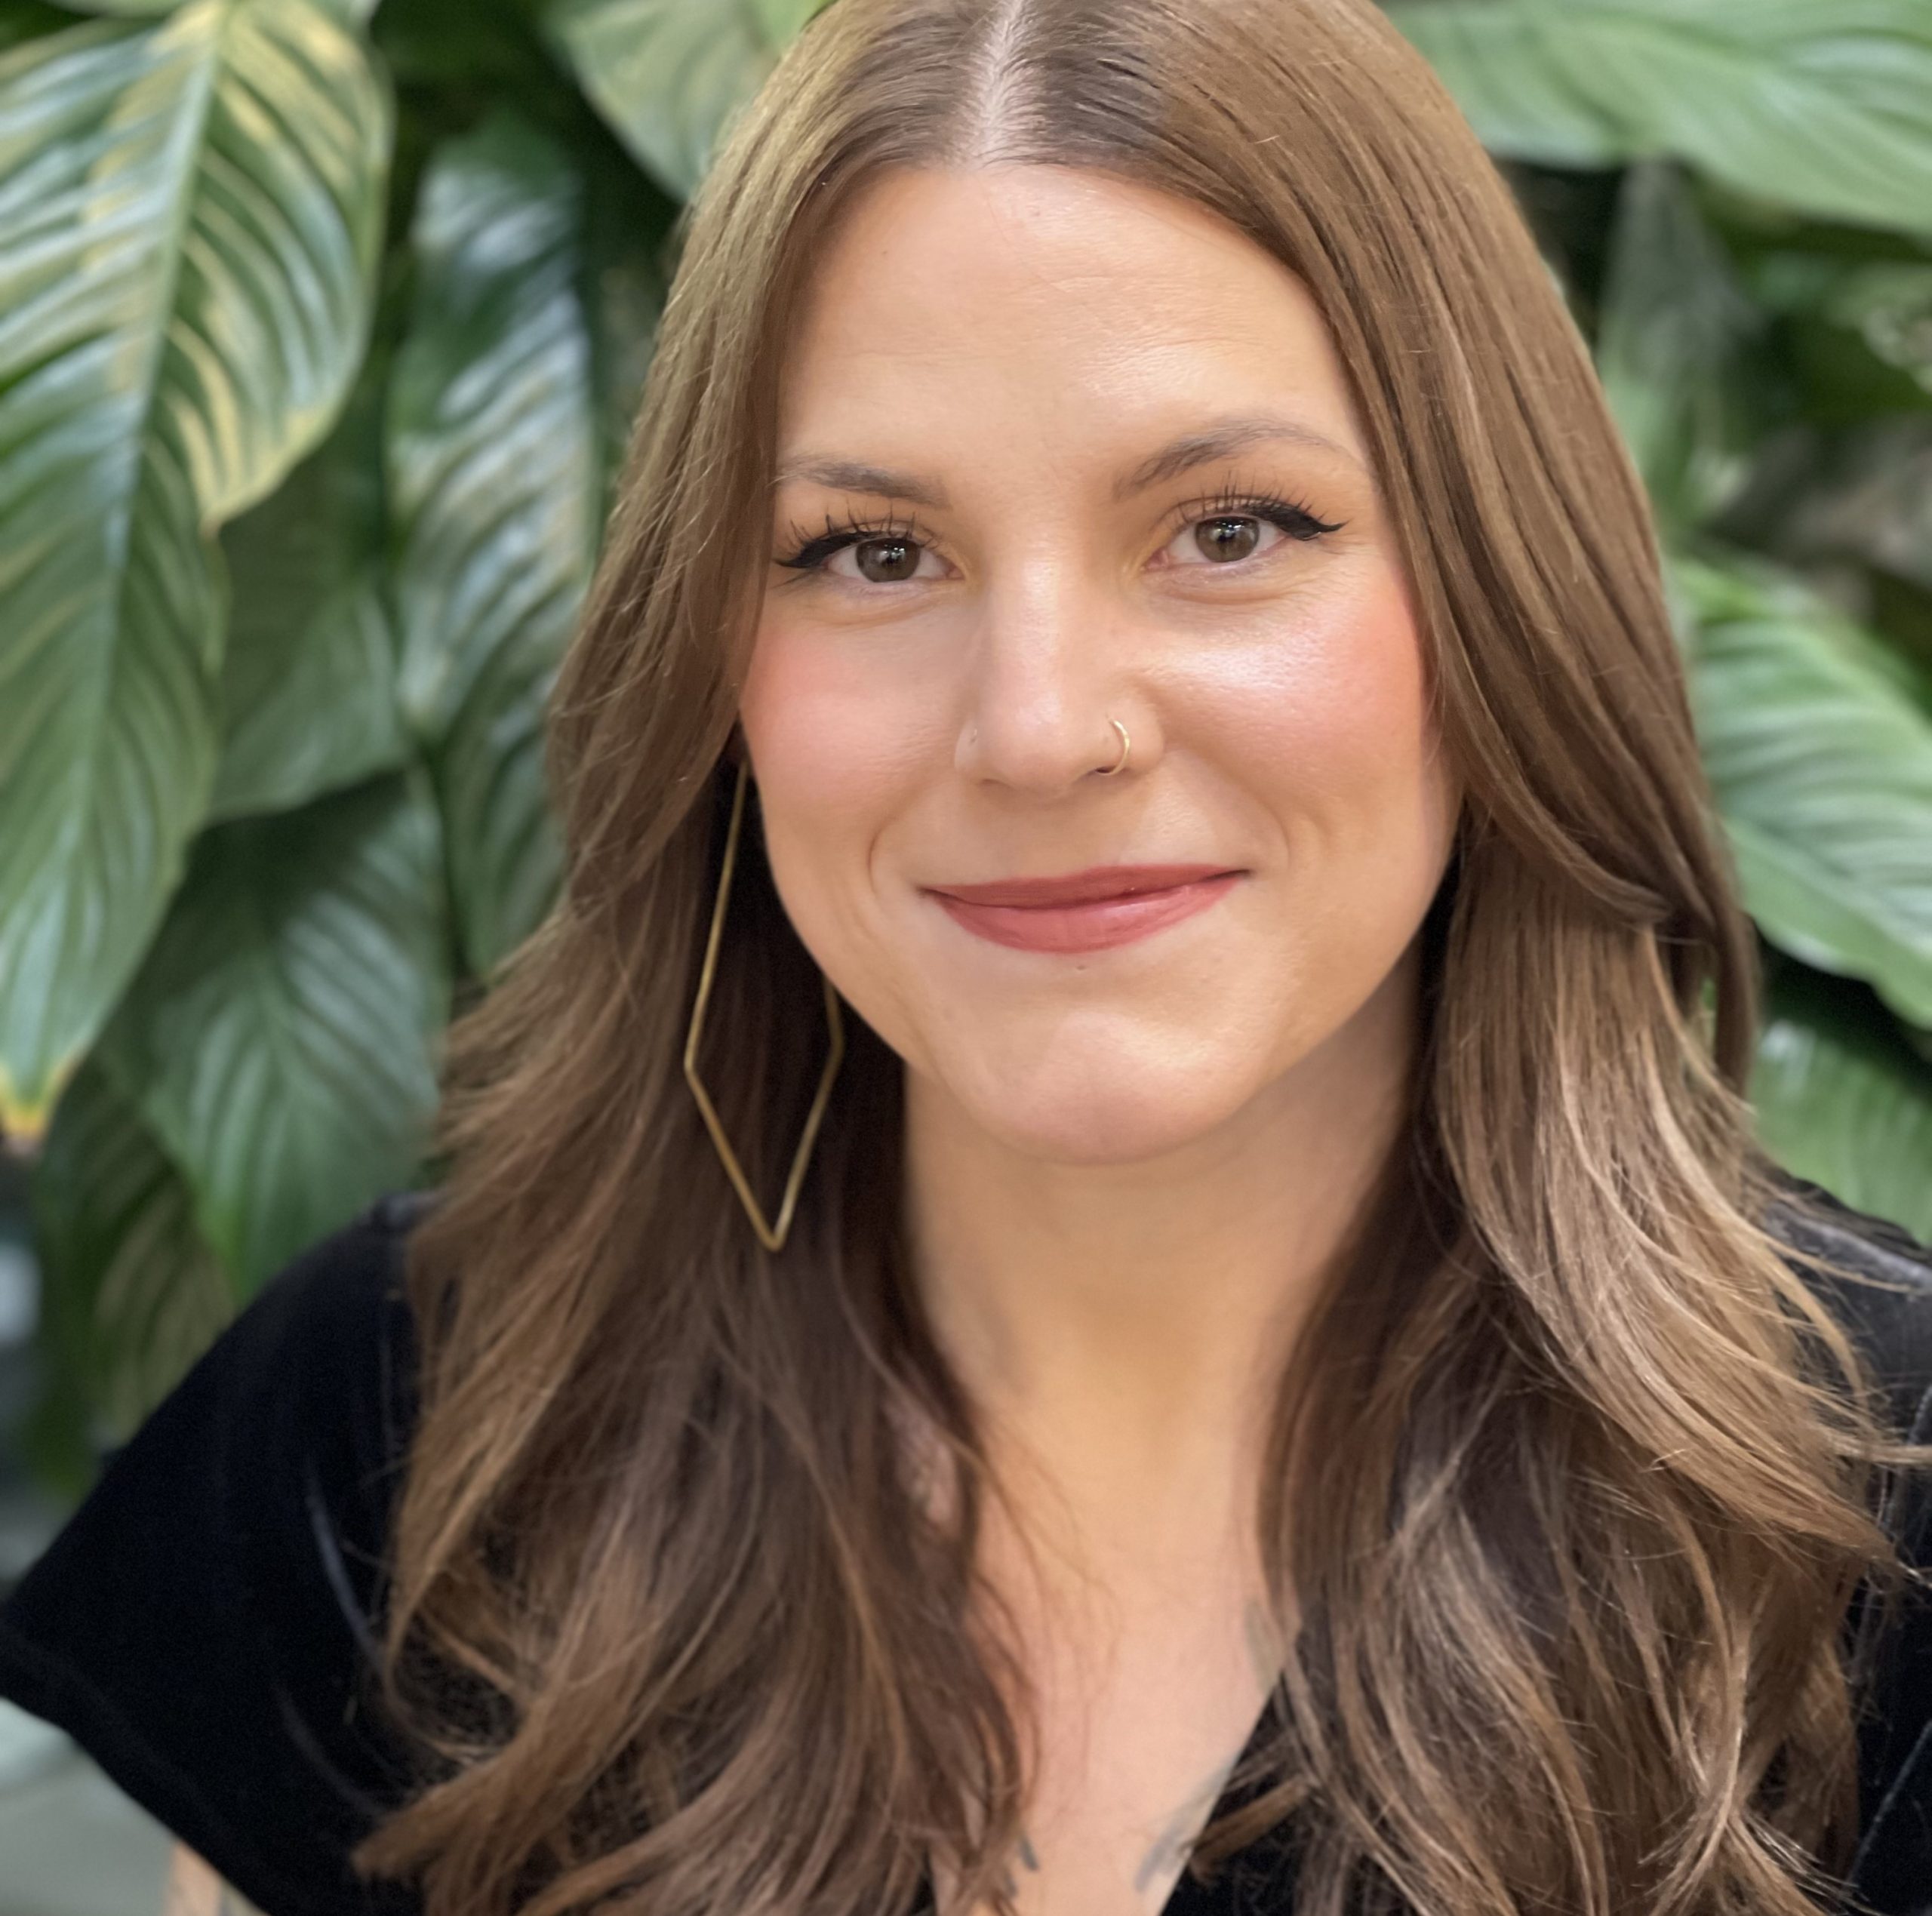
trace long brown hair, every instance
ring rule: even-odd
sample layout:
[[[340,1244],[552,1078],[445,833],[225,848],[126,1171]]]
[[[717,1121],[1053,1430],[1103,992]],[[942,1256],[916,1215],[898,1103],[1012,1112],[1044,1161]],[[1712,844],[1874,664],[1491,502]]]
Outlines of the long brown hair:
[[[1854,1818],[1852,1694],[1837,1632],[1860,1579],[1898,1579],[1869,1490],[1894,1450],[1860,1354],[1763,1226],[1777,1186],[1742,1095],[1757,1026],[1755,945],[1712,817],[1644,499],[1578,334],[1502,180],[1434,76],[1367,0],[837,0],[806,28],[734,126],[693,205],[602,566],[551,710],[552,771],[568,853],[557,909],[451,1035],[441,1138],[442,1195],[410,1241],[421,1409],[395,1517],[385,1648],[389,1704],[431,1752],[422,1788],[358,1850],[365,1868],[420,1874],[429,1916],[620,1908],[642,1916],[877,1916],[907,1908],[929,1860],[989,1899],[1018,1833],[1029,1742],[1014,1660],[974,1580],[974,1528],[990,1484],[974,1414],[921,1315],[900,1234],[900,1062],[857,1017],[790,1238],[777,1256],[760,1248],[717,1160],[679,1069],[719,855],[736,696],[764,574],[780,358],[803,286],[841,208],[881,170],[1023,162],[1097,168],[1211,208],[1299,275],[1321,305],[1352,383],[1409,576],[1444,735],[1469,798],[1451,867],[1424,926],[1426,1027],[1405,1131],[1281,1385],[1260,1527],[1282,1615],[1299,1615],[1264,1771],[1199,1851],[1204,1864],[1271,1826],[1297,1832],[1303,1916],[1415,1905],[1436,1913],[1798,1916],[1812,1856],[1841,1866]],[[741,859],[705,1044],[705,1077],[757,1189],[781,1183],[826,1042],[818,974],[779,903],[752,829]],[[906,1419],[941,1434],[956,1481],[942,1520],[907,1469]]]

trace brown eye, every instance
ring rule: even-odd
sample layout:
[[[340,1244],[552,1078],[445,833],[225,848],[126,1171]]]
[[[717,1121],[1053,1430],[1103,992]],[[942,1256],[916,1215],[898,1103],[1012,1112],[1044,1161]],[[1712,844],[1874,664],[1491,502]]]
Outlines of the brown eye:
[[[1260,520],[1247,516],[1226,515],[1198,521],[1193,529],[1196,547],[1207,557],[1217,562],[1235,562],[1250,556],[1257,547],[1261,528]]]
[[[872,539],[856,543],[851,548],[861,576],[872,583],[903,583],[915,577],[921,549],[912,541],[897,537]]]

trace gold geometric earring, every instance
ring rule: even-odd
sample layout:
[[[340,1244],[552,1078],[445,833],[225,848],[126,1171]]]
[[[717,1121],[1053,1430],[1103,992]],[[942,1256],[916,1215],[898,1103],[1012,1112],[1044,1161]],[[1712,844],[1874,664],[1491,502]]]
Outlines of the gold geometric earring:
[[[804,1170],[842,1057],[844,1043],[837,992],[821,971],[830,1040],[827,1060],[789,1173],[777,1222],[767,1222],[697,1071],[697,1058],[733,875],[749,772],[749,760],[741,760],[712,918],[684,1055],[684,1072],[729,1178],[764,1248],[776,1253],[788,1235]]]

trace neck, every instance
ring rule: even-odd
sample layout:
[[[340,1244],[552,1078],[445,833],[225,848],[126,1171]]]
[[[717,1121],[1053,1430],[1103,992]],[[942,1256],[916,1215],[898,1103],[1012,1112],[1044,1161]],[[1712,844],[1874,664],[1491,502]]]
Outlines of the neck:
[[[1332,1272],[1337,1253],[1398,1134],[1414,1057],[1419,972],[1414,950],[1350,1021],[1215,1130],[1158,1158],[1130,1163],[1065,1163],[1026,1153],[991,1135],[929,1080],[909,1076],[906,1106],[906,1220],[917,1279],[935,1335],[978,1412],[992,1456],[1023,1458],[1049,1480],[1097,1537],[1171,1534],[1176,1525],[1227,1533],[1247,1512],[1277,1377]]]

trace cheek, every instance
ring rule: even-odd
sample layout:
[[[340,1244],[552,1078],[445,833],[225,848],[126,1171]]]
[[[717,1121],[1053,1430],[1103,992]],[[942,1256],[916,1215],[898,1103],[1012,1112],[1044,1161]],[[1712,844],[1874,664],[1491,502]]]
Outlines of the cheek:
[[[828,821],[865,808],[899,788],[928,751],[934,715],[929,689],[888,669],[850,635],[828,635],[804,621],[788,623],[782,615],[768,614],[758,629],[740,700],[740,719],[761,789]]]
[[[1398,835],[1431,823],[1447,798],[1445,778],[1428,711],[1426,674],[1421,641],[1398,574],[1381,564],[1367,570],[1323,602],[1297,607],[1291,642],[1258,645],[1217,682],[1212,722],[1294,830],[1296,823],[1325,837]]]
[[[760,624],[740,702],[740,722],[752,761],[774,878],[799,934],[823,962],[862,914],[872,846],[900,807],[924,752],[918,712],[879,675],[866,675],[854,650],[804,629],[770,618]]]

